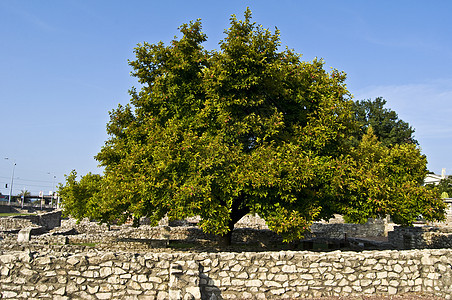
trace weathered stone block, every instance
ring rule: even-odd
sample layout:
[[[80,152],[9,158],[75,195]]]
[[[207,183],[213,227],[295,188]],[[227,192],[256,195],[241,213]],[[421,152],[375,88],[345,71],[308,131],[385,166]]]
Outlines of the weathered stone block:
[[[275,281],[284,282],[288,281],[288,275],[284,274],[279,274],[275,275],[274,279]]]
[[[276,295],[280,295],[284,294],[286,290],[283,288],[279,288],[281,289],[272,289],[271,292],[270,290],[271,294]]]
[[[234,286],[243,286],[245,285],[245,281],[240,279],[232,279],[231,281],[231,285]]]
[[[388,293],[389,295],[393,295],[397,294],[397,288],[392,286],[389,286],[388,289]]]
[[[282,272],[289,273],[294,273],[298,270],[297,269],[296,265],[284,265],[282,268]]]
[[[349,285],[349,283],[345,278],[341,280],[338,284],[338,286],[343,287]]]
[[[87,279],[82,277],[79,277],[78,279],[77,277],[75,281],[77,285],[80,285],[86,281],[87,281]]]
[[[301,274],[300,277],[300,279],[306,280],[310,280],[314,279],[314,276],[310,274]]]
[[[0,275],[5,277],[9,275],[10,273],[10,269],[5,266],[1,266],[3,267],[0,267]]]
[[[104,278],[110,276],[113,272],[112,268],[110,267],[102,267],[99,272],[100,276],[100,277]]]
[[[6,299],[13,298],[17,298],[15,297],[19,294],[18,293],[11,291],[3,291],[2,294],[2,298]]]
[[[110,292],[105,292],[103,293],[97,293],[96,296],[98,299],[112,299],[112,293]]]
[[[157,300],[165,300],[169,299],[169,295],[166,291],[160,290],[157,295]]]
[[[66,291],[66,287],[64,286],[62,287],[61,287],[57,289],[53,292],[54,295],[58,295],[61,296],[65,295]]]
[[[225,277],[221,279],[221,286],[229,286],[233,283],[231,283],[231,278],[229,277]]]
[[[99,286],[95,285],[97,286],[92,286],[88,285],[87,288],[89,294],[96,294],[99,290]]]
[[[262,281],[260,280],[249,280],[245,281],[245,286],[248,287],[258,287],[262,286]]]
[[[377,272],[376,275],[378,279],[388,278],[388,272],[384,271],[382,272]]]
[[[4,255],[0,255],[0,262],[2,262],[4,264],[9,264],[16,261],[17,259],[18,258],[14,255],[10,254],[6,254]]]
[[[162,278],[153,276],[151,276],[147,279],[151,282],[157,283],[159,284],[163,282]]]
[[[235,263],[231,269],[232,272],[239,272],[243,270],[244,268],[244,267],[237,263]]]
[[[20,273],[24,276],[31,276],[36,273],[36,272],[32,270],[27,268],[24,268],[20,270]]]
[[[128,284],[128,286],[132,289],[136,290],[140,290],[141,289],[141,285],[138,282],[134,281],[130,281]]]

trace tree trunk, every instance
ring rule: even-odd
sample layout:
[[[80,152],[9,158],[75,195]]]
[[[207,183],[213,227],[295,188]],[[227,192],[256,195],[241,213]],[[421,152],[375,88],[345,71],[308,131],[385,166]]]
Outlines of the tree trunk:
[[[241,204],[244,204],[244,196],[240,196],[237,200],[233,202],[231,209],[230,218],[229,225],[228,223],[229,230],[227,233],[221,236],[219,242],[221,247],[230,246],[232,243],[232,234],[235,224],[244,216],[250,212],[249,208]]]

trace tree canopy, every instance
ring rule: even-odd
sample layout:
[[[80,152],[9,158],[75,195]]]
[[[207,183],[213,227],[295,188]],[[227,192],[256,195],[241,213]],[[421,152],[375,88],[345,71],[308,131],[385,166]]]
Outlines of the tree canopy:
[[[96,158],[105,169],[101,182],[101,192],[95,193],[97,218],[105,222],[145,217],[156,223],[166,215],[171,219],[180,219],[197,215],[201,217],[200,227],[205,231],[228,238],[235,223],[248,212],[257,213],[266,221],[270,229],[282,235],[286,241],[300,239],[314,221],[329,218],[336,213],[344,214],[354,221],[360,222],[369,217],[392,215],[401,223],[410,224],[421,211],[432,209],[431,218],[441,218],[441,202],[435,194],[419,187],[418,182],[425,174],[425,159],[414,145],[402,145],[389,149],[377,141],[372,132],[368,132],[356,148],[350,142],[358,128],[352,109],[353,102],[345,84],[345,73],[337,70],[325,71],[323,60],[301,61],[301,55],[289,49],[281,50],[279,31],[272,32],[251,21],[251,11],[247,9],[243,21],[232,16],[224,39],[219,42],[220,50],[207,51],[201,44],[207,39],[199,20],[180,26],[182,37],[174,39],[170,45],[142,43],[135,50],[136,59],[129,62],[141,86],[140,91],[132,87],[130,104],[111,110],[107,131],[110,136]]]

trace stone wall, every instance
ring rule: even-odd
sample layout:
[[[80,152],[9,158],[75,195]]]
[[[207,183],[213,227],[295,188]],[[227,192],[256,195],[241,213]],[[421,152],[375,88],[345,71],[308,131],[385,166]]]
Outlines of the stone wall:
[[[257,252],[234,253],[229,252],[209,253],[152,253],[112,252],[100,251],[95,249],[73,253],[58,251],[47,251],[43,249],[39,252],[21,251],[0,253],[0,285],[3,298],[26,299],[212,299],[290,299],[326,296],[391,295],[415,292],[424,292],[449,299],[452,292],[452,249],[430,250],[342,252],[338,251],[326,253],[284,251],[280,252]]]
[[[311,227],[311,233],[306,235],[309,237],[326,238],[341,239],[345,237],[355,237],[360,238],[365,237],[369,238],[376,237],[387,237],[388,231],[392,230],[393,225],[389,223],[387,218],[381,219],[369,219],[369,221],[364,224],[357,224],[345,223],[341,216],[337,215],[336,217],[331,219],[327,222],[315,222]],[[260,230],[269,229],[264,220],[257,215],[247,215],[240,220],[235,226],[235,228],[248,228]]]
[[[388,239],[390,243],[394,245],[398,249],[424,249],[428,248],[432,249],[437,248],[452,248],[452,228],[428,226],[416,227],[406,227],[396,226],[392,232],[389,232]]]
[[[361,248],[372,249],[413,249],[436,248],[452,248],[452,229],[448,227],[419,226],[408,228],[397,226],[389,234],[388,239],[384,239],[389,227],[386,220],[370,221],[366,224],[343,224],[339,223],[329,224],[313,224],[312,233],[307,233],[302,245],[298,245],[299,249],[310,250],[308,242],[321,243],[339,243],[340,248],[350,248],[355,249],[354,243],[374,243],[367,246],[361,244]],[[175,241],[196,242],[216,241],[217,237],[203,232],[200,228],[192,225],[175,227],[142,225],[137,228],[127,225],[109,227],[104,224],[100,224],[86,220],[77,224],[74,219],[64,220],[61,227],[57,227],[48,234],[35,238],[40,239],[47,243],[60,243],[56,236],[65,234],[69,243],[95,243],[116,249],[115,245],[119,242],[126,244],[134,240],[142,243],[148,240],[163,241]],[[233,231],[232,238],[233,244],[246,244],[276,250],[282,242],[282,237],[267,229],[260,229],[248,228],[243,225]],[[34,224],[47,224],[47,229],[59,225],[59,212],[39,215],[40,220],[34,220]],[[16,228],[30,227],[32,223],[29,219],[8,218],[0,220],[0,226]],[[336,245],[331,245],[331,249],[337,249]],[[7,226],[1,223],[5,221],[9,222]]]
[[[50,212],[39,214],[38,213],[39,219],[39,225],[42,226],[48,230],[58,227],[61,225],[61,218],[62,212],[59,210],[51,212]]]
[[[314,223],[311,227],[311,231],[314,236],[318,237],[331,238],[335,238],[340,239],[346,237],[356,237],[361,238],[384,237],[388,235],[389,225],[387,219],[369,219],[369,221],[364,224],[338,223]]]
[[[0,231],[12,231],[34,226],[41,226],[48,230],[57,227],[61,225],[61,211],[52,211],[54,212],[49,212],[38,214],[22,215],[0,218]]]
[[[37,216],[32,216],[28,218],[24,218],[23,216],[12,216],[10,217],[0,218],[0,231],[17,231],[23,228],[30,227],[39,222]]]
[[[121,231],[120,235],[129,238],[154,239],[191,240],[214,240],[215,236],[202,232],[200,228],[196,226],[198,220],[194,221],[185,221],[169,222],[164,219],[159,226],[153,227],[149,225],[141,225],[137,228],[133,228],[129,226],[112,226],[112,230]],[[344,237],[370,238],[377,237],[387,237],[388,230],[392,230],[392,225],[385,219],[370,220],[364,224],[346,224],[341,220],[332,219],[329,223],[323,223],[317,222],[312,225],[311,232],[305,234],[306,239],[317,238],[323,238],[344,239]],[[233,241],[237,243],[244,243],[254,240],[281,242],[283,238],[269,230],[264,220],[257,216],[247,215],[240,220],[236,225],[233,234]],[[74,220],[65,220],[63,226],[77,229],[77,233],[88,233],[91,235],[100,234],[105,237],[109,229],[105,224],[99,224],[85,220],[77,224]]]
[[[1,202],[0,205],[0,213],[9,213],[13,211],[13,208],[9,205],[6,204],[9,202]]]

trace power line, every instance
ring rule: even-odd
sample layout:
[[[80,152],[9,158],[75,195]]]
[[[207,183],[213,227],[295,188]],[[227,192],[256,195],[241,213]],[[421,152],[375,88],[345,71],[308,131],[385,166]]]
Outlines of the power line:
[[[53,181],[45,180],[39,180],[27,179],[23,179],[19,177],[15,177],[14,180],[26,181],[37,182],[53,183]],[[9,181],[10,177],[0,176],[0,178],[8,179]]]

